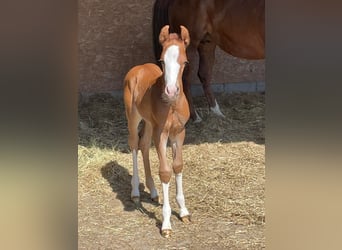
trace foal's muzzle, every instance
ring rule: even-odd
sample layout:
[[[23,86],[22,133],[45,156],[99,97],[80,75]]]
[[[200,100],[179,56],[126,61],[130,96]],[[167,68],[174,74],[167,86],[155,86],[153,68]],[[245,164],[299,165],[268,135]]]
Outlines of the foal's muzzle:
[[[175,98],[179,93],[179,91],[180,91],[178,86],[172,85],[174,86],[168,86],[168,84],[165,88],[165,93],[167,97],[171,98]]]

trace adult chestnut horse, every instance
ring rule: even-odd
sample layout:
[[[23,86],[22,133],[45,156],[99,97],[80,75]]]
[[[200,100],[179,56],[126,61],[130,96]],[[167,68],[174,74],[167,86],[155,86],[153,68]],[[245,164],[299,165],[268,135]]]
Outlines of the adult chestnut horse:
[[[177,202],[180,208],[180,216],[184,222],[189,222],[189,213],[185,205],[182,183],[182,171],[183,167],[182,152],[182,147],[185,135],[185,125],[188,120],[190,115],[188,103],[183,91],[182,76],[184,68],[187,62],[186,49],[190,42],[188,30],[182,26],[180,28],[180,35],[173,33],[169,34],[169,26],[167,25],[160,30],[159,41],[162,47],[162,51],[160,59],[162,63],[163,73],[156,64],[146,64],[133,67],[127,74],[124,81],[124,100],[129,133],[129,137],[128,141],[133,157],[133,174],[131,183],[132,187],[131,197],[134,202],[139,202],[139,181],[137,159],[137,154],[139,149],[142,151],[146,181],[146,186],[149,188],[152,200],[158,200],[158,194],[153,180],[151,174],[149,158],[149,150],[152,137],[157,150],[159,161],[159,175],[162,183],[163,197],[163,219],[161,232],[164,237],[169,237],[171,233],[171,210],[168,193],[170,180],[172,173],[172,169],[175,174],[177,192],[176,197]],[[168,165],[166,153],[168,138],[172,146],[173,160],[172,167]],[[142,129],[138,133],[138,125],[142,120],[144,121]]]
[[[265,0],[160,0],[156,0],[154,5],[153,18],[153,27],[154,47],[156,59],[159,59],[161,52],[161,48],[158,42],[158,36],[160,28],[169,23],[171,31],[177,31],[179,26],[183,25],[188,28],[191,38],[191,43],[187,51],[190,60],[198,50],[199,57],[199,64],[198,75],[211,110],[218,115],[223,116],[217,103],[210,86],[216,46],[218,46],[227,53],[233,56],[246,59],[264,59],[265,31],[264,23],[265,17]],[[191,118],[196,121],[202,121],[194,108],[191,95],[189,77],[193,67],[190,61],[189,67],[184,73],[184,91],[188,100],[190,107]]]

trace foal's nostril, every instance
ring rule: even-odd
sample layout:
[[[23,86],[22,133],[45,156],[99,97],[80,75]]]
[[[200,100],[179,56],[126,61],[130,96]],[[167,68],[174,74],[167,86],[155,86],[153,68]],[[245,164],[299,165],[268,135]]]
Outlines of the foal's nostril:
[[[165,89],[165,93],[169,96],[170,95],[170,91],[168,85]]]

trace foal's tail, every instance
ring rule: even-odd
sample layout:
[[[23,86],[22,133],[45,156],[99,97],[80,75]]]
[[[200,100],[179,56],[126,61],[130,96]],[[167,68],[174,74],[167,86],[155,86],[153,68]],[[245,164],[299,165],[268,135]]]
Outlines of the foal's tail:
[[[170,4],[175,0],[156,0],[154,4],[153,11],[153,17],[152,21],[153,31],[153,35],[154,55],[157,62],[160,58],[161,52],[162,52],[162,48],[160,44],[159,43],[159,35],[160,31],[164,26],[169,24],[169,18],[168,11]]]

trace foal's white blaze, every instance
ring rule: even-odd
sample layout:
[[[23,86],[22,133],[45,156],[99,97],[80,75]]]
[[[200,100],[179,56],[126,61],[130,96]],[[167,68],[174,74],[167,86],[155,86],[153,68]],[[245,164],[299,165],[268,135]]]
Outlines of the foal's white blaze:
[[[139,197],[140,196],[139,191],[139,180],[138,167],[137,156],[137,152],[134,148],[132,153],[133,159],[133,175],[131,181],[132,189],[131,194],[131,198],[135,197]]]
[[[169,201],[169,183],[162,183],[163,195],[163,210],[162,208],[163,217],[162,230],[167,229],[171,229],[171,223],[170,219],[171,215],[171,209]]]
[[[165,52],[164,58],[165,72],[164,77],[166,85],[166,94],[169,96],[173,96],[176,94],[177,90],[177,80],[179,72],[180,66],[178,62],[179,52],[179,47],[176,45],[170,45]]]
[[[189,213],[185,205],[185,201],[183,192],[182,181],[182,173],[179,173],[175,175],[176,183],[176,199],[178,204],[180,208],[180,217],[183,217],[189,215]]]

